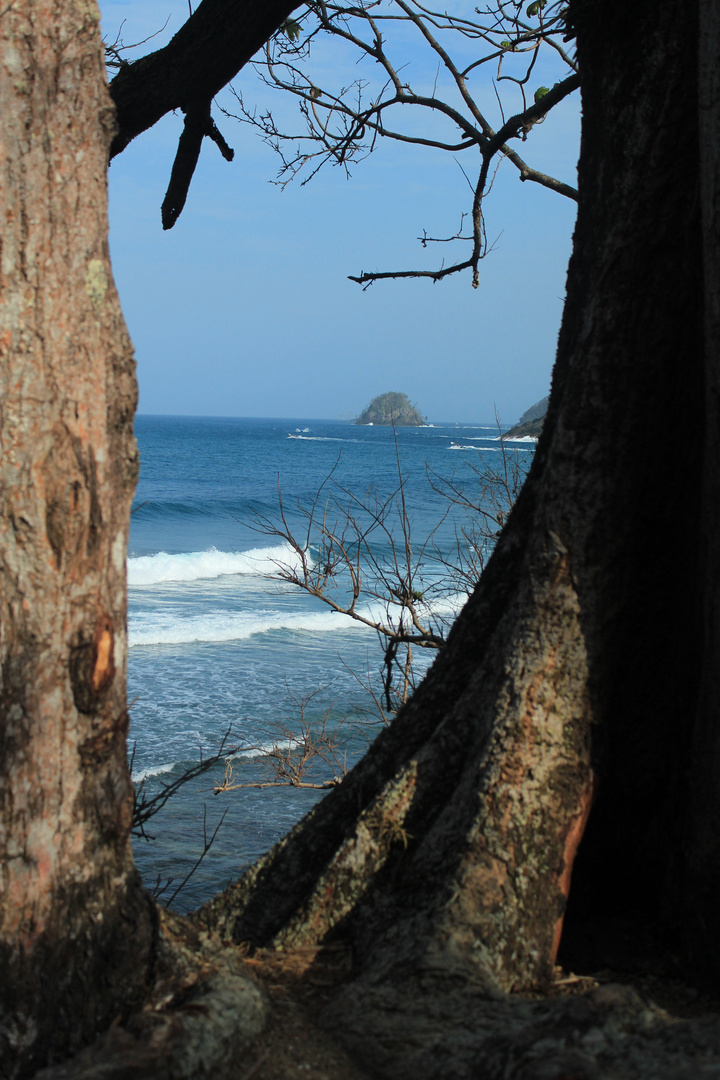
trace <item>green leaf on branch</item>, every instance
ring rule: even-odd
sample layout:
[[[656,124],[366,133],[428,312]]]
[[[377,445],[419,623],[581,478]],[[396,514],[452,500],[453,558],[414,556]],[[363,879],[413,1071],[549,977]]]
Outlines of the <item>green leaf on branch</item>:
[[[539,15],[542,10],[547,4],[547,0],[533,0],[535,1],[529,4],[526,10],[526,15],[529,17]]]
[[[285,33],[285,34],[292,43],[300,37],[300,24],[296,21],[288,17],[281,25],[280,30]]]
[[[548,87],[542,86],[535,91],[534,98],[535,103],[538,103],[550,92]]]

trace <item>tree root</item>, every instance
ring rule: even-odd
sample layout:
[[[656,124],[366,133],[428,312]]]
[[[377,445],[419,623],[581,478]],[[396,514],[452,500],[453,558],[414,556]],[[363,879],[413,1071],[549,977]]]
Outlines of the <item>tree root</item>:
[[[241,950],[193,928],[185,919],[161,911],[159,964],[152,996],[142,1011],[123,1025],[118,1024],[70,1062],[42,1070],[35,1080],[191,1080],[208,1077],[244,1080],[290,1080],[301,1067],[307,1080],[367,1080],[458,1080],[481,1077],[485,1080],[690,1080],[720,1078],[720,1004],[697,997],[684,1017],[692,991],[669,980],[646,980],[647,985],[601,984],[591,977],[556,977],[548,996],[511,996],[492,1000],[465,979],[422,974],[397,984],[373,979],[371,973],[353,977],[347,949],[260,950],[246,963]]]
[[[215,939],[194,929],[187,921],[160,908],[157,973],[152,992],[143,1009],[123,1024],[119,1022],[73,1059],[37,1072],[38,1080],[170,1080],[195,1080],[224,1074],[226,1069],[242,1060],[243,1052],[264,1029],[268,1015],[267,997],[255,977],[246,970],[237,949],[225,949]]]
[[[396,1080],[450,1080],[481,1077],[485,1080],[696,1080],[700,1077],[720,1077],[720,1017],[715,1013],[684,1020],[672,1016],[630,986],[615,983],[597,986],[580,995],[537,999],[510,997],[504,1001],[487,1001],[466,987],[441,987],[417,981],[401,987],[373,986],[367,982],[350,985],[328,1005],[324,1019],[349,1052],[375,1077]]]

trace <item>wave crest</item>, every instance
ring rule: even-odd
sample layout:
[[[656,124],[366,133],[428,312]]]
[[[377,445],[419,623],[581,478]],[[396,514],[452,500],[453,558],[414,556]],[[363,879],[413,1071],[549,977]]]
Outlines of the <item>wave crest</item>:
[[[240,553],[220,551],[213,547],[205,551],[176,554],[161,552],[154,555],[128,558],[127,565],[129,586],[148,586],[171,582],[187,582],[238,574],[258,576],[276,575],[280,566],[300,570],[300,557],[288,543],[271,547],[259,548]]]
[[[275,631],[330,633],[347,630],[364,630],[375,634],[367,625],[347,615],[332,611],[282,612],[257,610],[249,612],[213,611],[196,615],[180,615],[172,612],[158,611],[131,615],[129,621],[128,643],[130,647],[165,645],[177,645],[208,642],[217,643],[245,640],[254,635]],[[425,607],[427,614],[439,618],[454,617],[467,599],[463,593],[433,601]],[[387,620],[387,609],[381,602],[365,605],[361,613],[367,618],[382,622]]]

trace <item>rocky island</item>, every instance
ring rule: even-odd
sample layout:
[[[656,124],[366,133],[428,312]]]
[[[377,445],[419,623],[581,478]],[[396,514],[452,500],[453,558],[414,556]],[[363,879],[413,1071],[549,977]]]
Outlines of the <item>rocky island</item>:
[[[427,422],[405,394],[397,392],[388,392],[374,398],[363,412],[354,422],[358,425],[397,426],[424,426]]]

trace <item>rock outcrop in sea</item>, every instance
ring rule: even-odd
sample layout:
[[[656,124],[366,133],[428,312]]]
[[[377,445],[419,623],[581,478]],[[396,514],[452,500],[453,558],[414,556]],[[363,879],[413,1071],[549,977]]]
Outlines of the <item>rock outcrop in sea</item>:
[[[359,425],[369,425],[388,426],[393,425],[397,427],[408,426],[424,426],[427,422],[415,405],[411,403],[407,395],[399,392],[388,392],[374,398],[364,411],[354,422]]]

